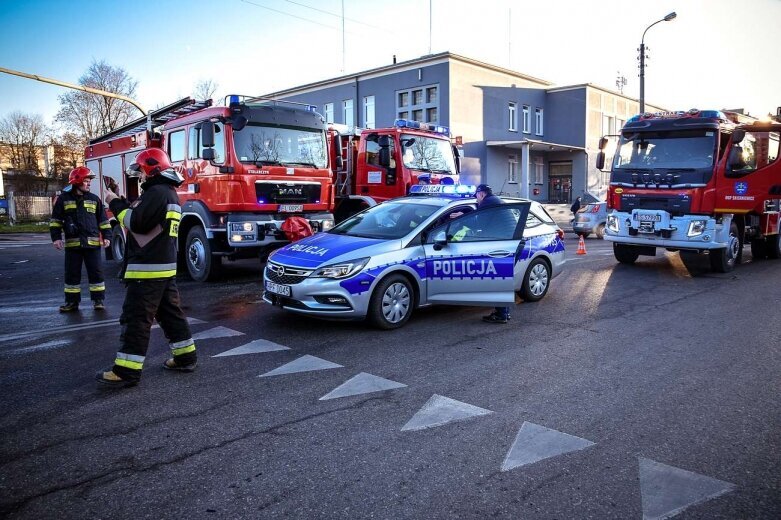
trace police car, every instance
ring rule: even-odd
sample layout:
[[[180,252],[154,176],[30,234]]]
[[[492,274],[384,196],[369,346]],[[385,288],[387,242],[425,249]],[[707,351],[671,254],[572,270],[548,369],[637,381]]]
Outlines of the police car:
[[[474,186],[460,185],[412,186],[409,196],[391,200],[370,208],[348,219],[326,232],[316,234],[277,250],[269,257],[264,273],[264,300],[291,312],[332,319],[367,319],[381,329],[395,329],[406,323],[415,308],[435,304],[479,306],[508,306],[514,304],[516,291],[525,301],[538,301],[546,295],[551,280],[560,273],[565,262],[563,232],[538,202],[502,197],[503,204],[477,209]]]

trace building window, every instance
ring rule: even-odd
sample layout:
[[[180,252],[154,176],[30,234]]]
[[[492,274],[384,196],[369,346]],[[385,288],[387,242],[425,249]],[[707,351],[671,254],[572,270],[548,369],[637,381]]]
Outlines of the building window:
[[[363,111],[363,119],[365,127],[370,129],[375,128],[375,96],[364,96]]]
[[[616,129],[620,132],[624,125],[625,124],[625,120],[617,118],[616,121]]]
[[[530,133],[530,107],[527,105],[523,105],[522,109],[522,113],[523,121],[522,119],[523,129],[523,133]]]
[[[354,119],[353,100],[349,99],[342,102],[343,122],[345,125],[352,126],[354,125]]]
[[[324,117],[326,121],[326,123],[333,123],[334,121],[334,104],[332,103],[328,103],[324,105]]]
[[[518,183],[517,177],[518,167],[518,163],[517,156],[511,154],[508,158],[508,183]]]
[[[509,128],[508,126],[509,131],[517,131],[517,108],[516,103],[510,102],[508,106]]]
[[[421,122],[434,123],[439,123],[439,85],[430,85],[400,91],[396,91],[396,98],[397,102],[396,111],[399,119],[410,119]]]
[[[539,108],[535,108],[535,127],[536,135],[543,136],[543,109]]]
[[[543,184],[544,164],[542,157],[535,157],[534,165],[535,175],[535,184],[539,184],[539,185]]]
[[[612,116],[608,116],[603,114],[602,119],[602,131],[603,135],[615,135],[615,118]]]

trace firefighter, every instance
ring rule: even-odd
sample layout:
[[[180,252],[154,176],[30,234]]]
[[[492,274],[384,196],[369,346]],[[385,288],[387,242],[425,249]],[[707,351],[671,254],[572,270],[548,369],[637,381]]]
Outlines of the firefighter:
[[[58,250],[65,248],[65,270],[64,281],[65,303],[59,307],[59,312],[72,312],[78,310],[81,298],[81,287],[82,263],[86,266],[88,275],[90,296],[95,310],[104,310],[105,286],[101,265],[101,246],[108,247],[110,243],[106,235],[111,229],[103,204],[98,196],[90,192],[91,181],[95,176],[88,168],[83,166],[73,169],[69,176],[69,184],[56,199],[50,223],[50,234],[54,247]],[[63,230],[65,239],[63,245]]]
[[[109,191],[106,196],[106,201],[127,233],[125,263],[123,267],[123,277],[127,290],[120,319],[121,330],[120,347],[112,368],[100,372],[95,376],[100,383],[115,386],[133,386],[140,381],[144,361],[148,346],[153,320],[157,320],[168,340],[172,355],[163,363],[163,368],[183,372],[193,372],[197,362],[195,346],[185,315],[180,306],[180,297],[176,283],[177,241],[181,210],[175,188],[183,182],[182,176],[174,170],[166,153],[159,149],[147,149],[138,154],[136,162],[128,168],[128,176],[140,176],[143,194],[131,204]]]

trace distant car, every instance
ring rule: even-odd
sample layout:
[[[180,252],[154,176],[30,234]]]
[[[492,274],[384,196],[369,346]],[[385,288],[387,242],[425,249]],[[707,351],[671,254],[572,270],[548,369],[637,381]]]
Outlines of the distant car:
[[[525,301],[538,301],[546,295],[551,280],[561,272],[565,261],[562,231],[539,203],[525,199],[502,198],[505,204],[477,209],[473,185],[412,186],[421,193],[384,202],[349,218],[330,230],[287,245],[271,254],[264,272],[264,301],[292,312],[330,319],[367,319],[381,329],[394,329],[406,323],[415,308],[435,304],[488,306],[507,306],[514,303],[517,291]]]
[[[605,228],[607,213],[606,201],[588,204],[579,210],[573,223],[573,231],[579,236],[587,237],[593,232],[599,239],[603,238]]]

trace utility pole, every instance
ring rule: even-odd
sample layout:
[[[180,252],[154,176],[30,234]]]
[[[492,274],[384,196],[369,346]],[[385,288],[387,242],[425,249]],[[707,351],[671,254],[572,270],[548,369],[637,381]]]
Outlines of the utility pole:
[[[341,0],[341,7],[342,29],[342,68],[341,72],[344,73],[345,71],[345,56],[346,52],[345,39],[345,27],[344,4],[344,0]]]

